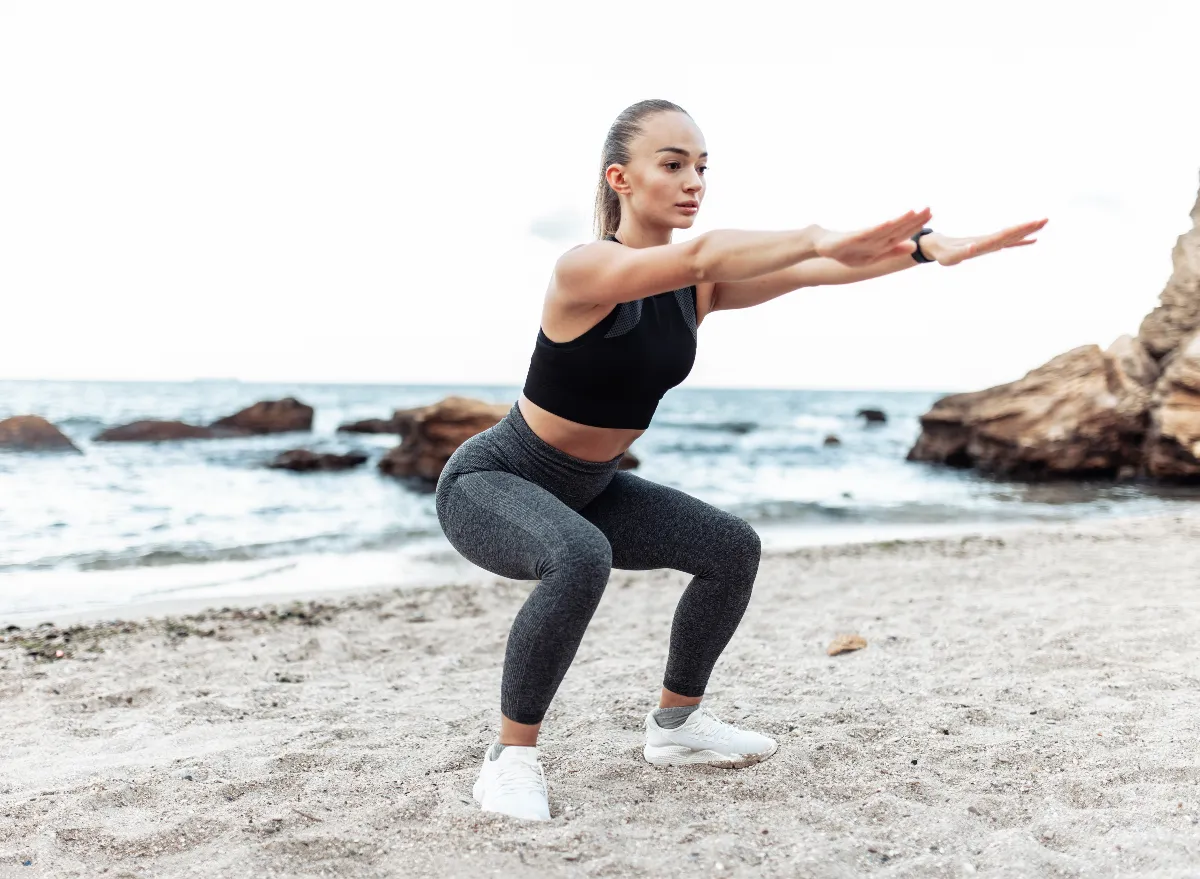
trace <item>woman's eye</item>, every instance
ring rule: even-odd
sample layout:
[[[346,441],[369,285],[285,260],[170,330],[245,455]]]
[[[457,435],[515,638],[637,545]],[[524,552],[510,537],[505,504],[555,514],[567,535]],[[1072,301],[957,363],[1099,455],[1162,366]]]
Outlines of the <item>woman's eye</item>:
[[[705,165],[698,167],[698,169],[697,169],[699,173],[703,174],[707,171],[708,167],[707,165]]]
[[[677,170],[680,166],[680,162],[669,162],[665,164],[669,169],[673,170]]]

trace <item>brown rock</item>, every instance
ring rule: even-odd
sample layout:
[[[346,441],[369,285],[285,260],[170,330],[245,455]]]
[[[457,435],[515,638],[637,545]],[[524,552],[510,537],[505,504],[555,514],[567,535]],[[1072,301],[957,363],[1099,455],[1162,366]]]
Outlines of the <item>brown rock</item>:
[[[625,470],[636,469],[640,464],[640,460],[633,454],[631,450],[626,450],[618,464],[618,470]]]
[[[194,425],[178,421],[143,420],[107,429],[94,437],[95,442],[152,442],[188,439],[205,439],[244,435],[244,432],[214,430],[213,428]]]
[[[392,420],[404,437],[403,442],[384,456],[378,466],[383,473],[397,477],[414,477],[435,483],[450,455],[468,438],[496,424],[511,409],[511,404],[494,404],[458,396],[450,396],[434,404],[395,412]]]
[[[840,439],[835,434],[830,434],[825,437],[823,442],[824,446],[832,447],[839,446],[842,444]]]
[[[314,412],[313,408],[293,398],[289,397],[276,401],[261,401],[232,415],[213,422],[209,427],[234,429],[249,434],[265,434],[311,430]]]
[[[0,421],[0,448],[22,451],[79,451],[72,441],[50,422],[39,416],[27,415],[7,418]]]
[[[865,648],[868,645],[866,639],[859,635],[855,634],[838,634],[827,648],[827,654],[832,656]]]
[[[1133,377],[1140,372],[1136,343],[1120,341],[1108,353],[1093,345],[1079,347],[1059,356],[1015,382],[972,393],[951,395],[936,402],[932,410],[921,418],[922,433],[907,460],[937,462],[960,467],[972,466],[993,474],[1028,479],[1051,476],[1116,474],[1121,468],[1139,462],[1149,406],[1149,391]]]
[[[1146,389],[1152,389],[1161,375],[1161,368],[1139,340],[1129,335],[1122,335],[1112,343],[1107,351],[1118,371],[1118,379],[1126,386],[1136,385]]]
[[[338,432],[344,432],[370,434],[378,434],[401,433],[399,424],[393,419],[368,419],[360,421],[345,423],[336,428]]]
[[[219,419],[207,427],[178,421],[143,420],[105,430],[95,437],[96,442],[150,442],[189,439],[203,439],[226,438],[312,429],[313,408],[290,397],[281,400],[259,402],[230,416]]]
[[[1149,476],[1169,480],[1192,480],[1200,478],[1200,333],[1196,333],[1175,353],[1154,391],[1149,428],[1144,449],[1144,467]]]
[[[357,453],[338,454],[328,453],[317,453],[303,449],[296,449],[283,452],[266,465],[273,469],[286,469],[298,472],[325,471],[335,471],[351,469],[365,463],[368,458],[367,454]]]
[[[1194,227],[1179,237],[1172,253],[1173,272],[1160,296],[1160,304],[1143,321],[1139,330],[1139,338],[1151,355],[1160,360],[1178,347],[1200,327],[1200,195],[1190,213]]]

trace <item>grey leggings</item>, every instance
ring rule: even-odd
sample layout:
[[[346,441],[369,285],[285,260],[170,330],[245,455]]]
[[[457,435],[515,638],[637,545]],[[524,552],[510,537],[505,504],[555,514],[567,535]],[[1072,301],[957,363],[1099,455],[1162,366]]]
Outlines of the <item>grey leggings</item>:
[[[526,724],[540,723],[573,658],[604,591],[612,568],[631,570],[672,568],[694,575],[680,599],[673,620],[663,687],[685,696],[702,696],[714,665],[737,628],[749,600],[760,559],[760,538],[746,521],[680,491],[618,470],[619,457],[602,463],[578,459],[545,442],[532,431],[515,403],[505,419],[462,444],[448,460],[436,487],[436,513],[449,542],[468,560],[492,573],[515,579],[540,580],[518,613],[509,634],[502,679],[501,711],[509,719]]]

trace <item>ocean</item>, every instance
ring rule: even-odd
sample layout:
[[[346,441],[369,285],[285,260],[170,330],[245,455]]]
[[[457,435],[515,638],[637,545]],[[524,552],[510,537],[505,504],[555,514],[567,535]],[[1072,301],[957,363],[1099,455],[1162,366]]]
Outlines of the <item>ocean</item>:
[[[379,474],[374,464],[399,439],[392,435],[337,434],[340,422],[388,416],[393,409],[429,404],[451,393],[511,404],[520,392],[517,386],[462,386],[265,384],[214,380],[164,383],[0,381],[0,417],[36,413],[50,419],[82,449],[83,455],[0,454],[0,618],[22,620],[91,610],[119,617],[121,610],[172,599],[232,601],[252,595],[286,598],[339,590],[465,578],[473,572],[441,536],[431,493]],[[918,417],[943,393],[931,392],[702,389],[684,386],[667,393],[649,429],[631,449],[642,461],[637,474],[681,489],[748,519],[770,547],[993,530],[1008,525],[1122,514],[1154,514],[1193,504],[1197,491],[1099,482],[1023,485],[904,460],[919,433]],[[316,408],[313,433],[145,444],[91,442],[103,428],[144,418],[208,422],[260,400],[293,396]],[[349,472],[298,474],[264,467],[278,452],[295,447],[368,453],[367,465]],[[855,412],[867,407],[882,409],[889,420],[869,426]],[[823,444],[830,433],[842,444]]]

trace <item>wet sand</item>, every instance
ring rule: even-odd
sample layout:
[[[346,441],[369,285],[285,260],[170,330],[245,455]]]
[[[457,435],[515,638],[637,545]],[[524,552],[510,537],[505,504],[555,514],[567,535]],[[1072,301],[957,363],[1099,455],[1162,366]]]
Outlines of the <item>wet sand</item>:
[[[540,826],[479,812],[469,793],[483,751],[495,735],[500,668],[508,626],[532,584],[499,579],[342,596],[330,600],[8,632],[0,646],[0,876],[815,876],[1200,876],[1200,514],[1040,527],[994,535],[799,549],[765,556],[748,613],[713,676],[707,701],[718,715],[780,739],[777,756],[745,771],[650,766],[641,761],[642,723],[660,684],[672,611],[687,578],[675,571],[616,572],[546,721],[542,743],[553,821]],[[864,635],[867,649],[829,658],[824,647],[843,631]]]

